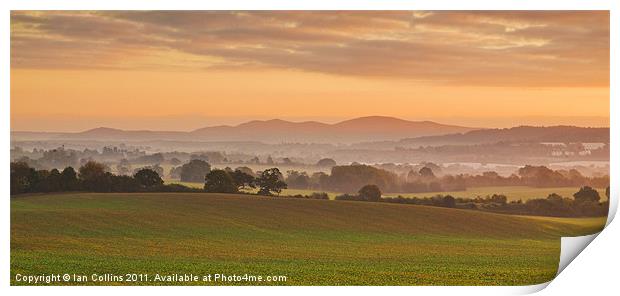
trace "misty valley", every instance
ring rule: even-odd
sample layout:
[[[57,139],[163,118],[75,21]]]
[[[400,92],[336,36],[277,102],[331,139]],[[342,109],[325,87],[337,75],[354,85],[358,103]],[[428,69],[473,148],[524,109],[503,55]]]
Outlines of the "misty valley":
[[[152,171],[168,186],[177,186],[166,190],[208,190],[208,173],[222,171],[223,179],[230,178],[235,186],[226,192],[262,194],[258,183],[263,172],[272,172],[282,185],[274,191],[261,189],[264,195],[351,200],[366,200],[358,194],[364,186],[375,185],[380,193],[378,199],[385,202],[481,209],[499,212],[559,216],[597,216],[606,214],[609,179],[609,129],[564,126],[538,127],[522,126],[504,129],[477,129],[442,125],[431,122],[416,122],[376,116],[353,119],[338,124],[296,123],[278,120],[254,121],[230,127],[219,126],[197,130],[202,136],[194,135],[196,141],[180,140],[184,133],[135,131],[125,131],[101,128],[79,133],[49,134],[43,133],[13,132],[11,158],[14,164],[39,171],[41,180],[52,174],[58,174],[69,166],[77,172],[87,164],[99,164],[102,171],[118,176],[132,176],[145,169]],[[585,187],[593,189],[592,204],[582,204],[576,209],[572,197]],[[36,189],[16,189],[16,192],[63,192],[62,186],[43,183]],[[126,189],[114,189],[114,185],[80,189],[99,192],[139,191],[138,187]],[[325,142],[326,138],[318,140],[320,132],[340,141]],[[359,142],[351,142],[351,137],[338,137],[353,132]],[[231,141],[244,135],[251,141]],[[229,134],[223,135],[221,129],[226,129]]]

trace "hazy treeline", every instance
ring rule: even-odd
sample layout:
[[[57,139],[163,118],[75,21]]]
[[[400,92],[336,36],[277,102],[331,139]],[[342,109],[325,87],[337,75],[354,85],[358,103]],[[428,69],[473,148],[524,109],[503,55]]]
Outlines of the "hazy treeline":
[[[436,176],[433,170],[433,165],[424,166],[417,171],[411,170],[408,174],[398,175],[389,171],[366,165],[355,164],[344,166],[334,166],[329,174],[319,172],[309,175],[303,172],[289,171],[285,180],[290,188],[321,190],[343,192],[354,192],[366,184],[376,184],[383,192],[400,193],[413,193],[447,191],[462,191],[470,187],[493,186],[571,187],[577,187],[586,185],[596,187],[605,187],[609,185],[609,177],[585,177],[576,170],[552,170],[544,166],[525,166],[519,169],[517,173],[505,178],[494,172],[488,172],[478,175],[463,174]]]
[[[26,161],[30,166],[41,169],[63,168],[67,166],[76,167],[92,160],[106,164],[113,170],[120,161],[133,166],[129,173],[138,166],[143,165],[177,166],[193,159],[202,159],[214,165],[222,164],[233,165],[287,165],[314,166],[322,158],[328,157],[343,165],[356,162],[368,164],[414,164],[432,160],[437,163],[489,163],[513,165],[533,164],[544,165],[551,163],[575,161],[609,161],[609,142],[586,143],[576,142],[548,143],[542,138],[535,142],[514,142],[506,141],[487,143],[479,143],[427,145],[418,145],[407,142],[376,142],[345,145],[289,143],[273,144],[265,144],[250,142],[231,143],[207,142],[194,143],[192,152],[180,151],[183,143],[152,143],[159,148],[144,146],[134,146],[123,144],[116,146],[104,146],[100,143],[90,145],[86,142],[77,147],[88,146],[78,150],[75,145],[68,144],[72,149],[63,147],[42,149],[49,146],[45,141],[35,142],[12,142],[11,157],[12,161]],[[482,173],[472,168],[470,171],[446,171],[452,175],[461,172],[470,173]],[[590,169],[586,170],[579,169],[582,173],[591,175]],[[593,173],[604,173],[606,168],[601,168]],[[31,148],[38,147],[31,150],[26,150],[18,145]],[[498,171],[501,175],[505,175],[505,171]]]
[[[116,175],[106,171],[104,165],[90,160],[76,170],[69,166],[61,171],[56,169],[48,170],[37,170],[28,166],[26,162],[12,162],[10,171],[11,177],[11,194],[79,191],[98,192],[201,192],[224,193],[249,193],[243,189],[258,188],[257,195],[268,195],[278,194],[289,185],[283,180],[289,180],[296,174],[291,171],[286,179],[277,167],[253,173],[248,167],[241,167],[234,170],[229,168],[212,170],[207,166],[208,171],[197,171],[204,182],[203,189],[190,188],[179,184],[166,184],[156,171],[144,167],[131,176],[123,175]],[[574,199],[565,198],[553,193],[546,198],[530,199],[525,202],[519,201],[507,202],[506,196],[497,194],[484,198],[455,198],[449,195],[426,198],[382,197],[380,186],[389,186],[393,174],[373,167],[360,165],[337,166],[332,169],[332,175],[327,175],[326,182],[342,182],[349,186],[362,183],[357,195],[344,194],[336,197],[337,200],[367,201],[409,204],[483,210],[513,214],[521,214],[570,217],[585,216],[603,216],[607,214],[609,201],[601,202],[597,191],[588,186],[583,187],[573,195]],[[308,195],[299,195],[287,196],[293,198],[329,199],[326,193],[315,193]],[[432,178],[432,170],[425,166],[418,174],[423,178]],[[194,160],[186,165],[199,167],[208,163],[201,160]],[[536,167],[524,167],[523,171],[528,172]],[[609,199],[609,186],[605,193]],[[302,178],[303,174],[298,174],[295,178]]]
[[[213,164],[217,164],[278,165],[292,166],[296,165],[326,167],[336,165],[334,161],[330,159],[326,163],[324,158],[312,163],[302,163],[300,158],[282,157],[274,157],[267,155],[260,156],[235,152],[210,151],[184,152],[177,151],[152,153],[148,154],[145,150],[125,148],[113,146],[105,146],[100,151],[86,148],[82,150],[68,149],[61,147],[47,150],[34,148],[31,152],[18,147],[11,149],[11,161],[25,162],[31,167],[38,169],[59,169],[67,167],[77,167],[89,161],[95,161],[105,165],[107,170],[113,170],[120,174],[132,174],[134,170],[149,166],[161,168],[160,176],[165,177],[168,173],[163,171],[163,165],[170,166],[176,168],[182,164],[194,160],[201,160]]]
[[[608,215],[610,190],[607,186],[605,193],[607,200],[602,202],[598,191],[588,186],[581,187],[578,191],[573,194],[572,198],[564,197],[554,193],[550,194],[545,198],[532,198],[524,202],[520,200],[508,202],[506,196],[501,194],[493,194],[487,197],[467,198],[456,198],[450,195],[437,195],[433,197],[423,198],[414,197],[410,198],[401,196],[393,197],[383,197],[377,185],[364,185],[356,195],[344,194],[336,196],[335,200],[381,202],[420,205],[453,208],[481,210],[508,214],[531,215],[563,217],[599,217]]]

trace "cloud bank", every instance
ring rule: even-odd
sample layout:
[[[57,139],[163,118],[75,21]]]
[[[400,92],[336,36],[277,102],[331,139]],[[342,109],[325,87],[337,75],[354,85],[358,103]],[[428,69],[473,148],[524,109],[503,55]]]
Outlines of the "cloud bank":
[[[362,11],[256,12],[166,11],[113,11],[87,12],[65,11],[13,11],[11,15],[11,68],[16,69],[112,69],[174,71],[195,71],[285,69],[340,75],[464,85],[536,87],[609,87],[609,13],[605,11],[500,12],[488,11],[480,12]]]

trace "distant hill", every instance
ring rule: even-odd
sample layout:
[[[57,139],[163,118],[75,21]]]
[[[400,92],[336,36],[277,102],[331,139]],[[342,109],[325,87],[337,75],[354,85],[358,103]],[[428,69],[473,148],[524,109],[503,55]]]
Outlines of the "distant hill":
[[[554,142],[563,143],[570,142],[593,143],[609,143],[610,139],[610,128],[592,128],[569,126],[554,126],[546,127],[520,126],[511,128],[475,130],[463,133],[435,136],[428,136],[413,138],[408,138],[392,143],[398,146],[455,145],[462,145],[481,144],[503,142]]]
[[[352,119],[333,124],[320,123],[315,121],[293,122],[278,119],[251,121],[234,126],[227,125],[206,127],[189,132],[157,131],[131,131],[108,128],[97,128],[77,133],[65,133],[57,135],[55,139],[92,140],[160,140],[219,141],[258,141],[268,143],[289,143],[293,142],[306,143],[350,143],[366,141],[387,140],[459,133],[475,130],[475,128],[441,124],[429,121],[409,121],[391,117],[372,116]],[[13,132],[14,137],[19,138],[21,132]]]
[[[391,117],[373,116],[352,119],[333,124],[329,124],[312,121],[302,122],[291,122],[277,119],[264,121],[252,121],[235,126],[220,126],[201,128],[190,133],[197,138],[206,139],[216,139],[226,141],[249,140],[277,143],[286,142],[341,143],[349,143],[373,140],[395,140],[410,137],[429,136],[471,131],[473,128],[441,124],[428,121],[409,121]]]

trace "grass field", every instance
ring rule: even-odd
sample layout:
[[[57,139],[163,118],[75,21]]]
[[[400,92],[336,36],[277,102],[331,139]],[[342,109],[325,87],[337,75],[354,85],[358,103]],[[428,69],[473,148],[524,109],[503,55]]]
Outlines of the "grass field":
[[[137,273],[159,274],[190,273],[202,275],[211,273],[267,275],[285,275],[288,281],[250,284],[321,285],[522,285],[546,282],[555,276],[559,260],[561,236],[573,236],[593,233],[602,229],[606,218],[569,219],[513,216],[465,210],[394,204],[276,198],[252,196],[197,193],[104,194],[77,193],[48,195],[22,196],[11,199],[11,283],[16,285],[15,274],[79,273],[84,275],[109,273],[114,274]],[[163,284],[151,282],[122,283],[115,284]],[[202,282],[198,284],[232,284],[219,282]]]

